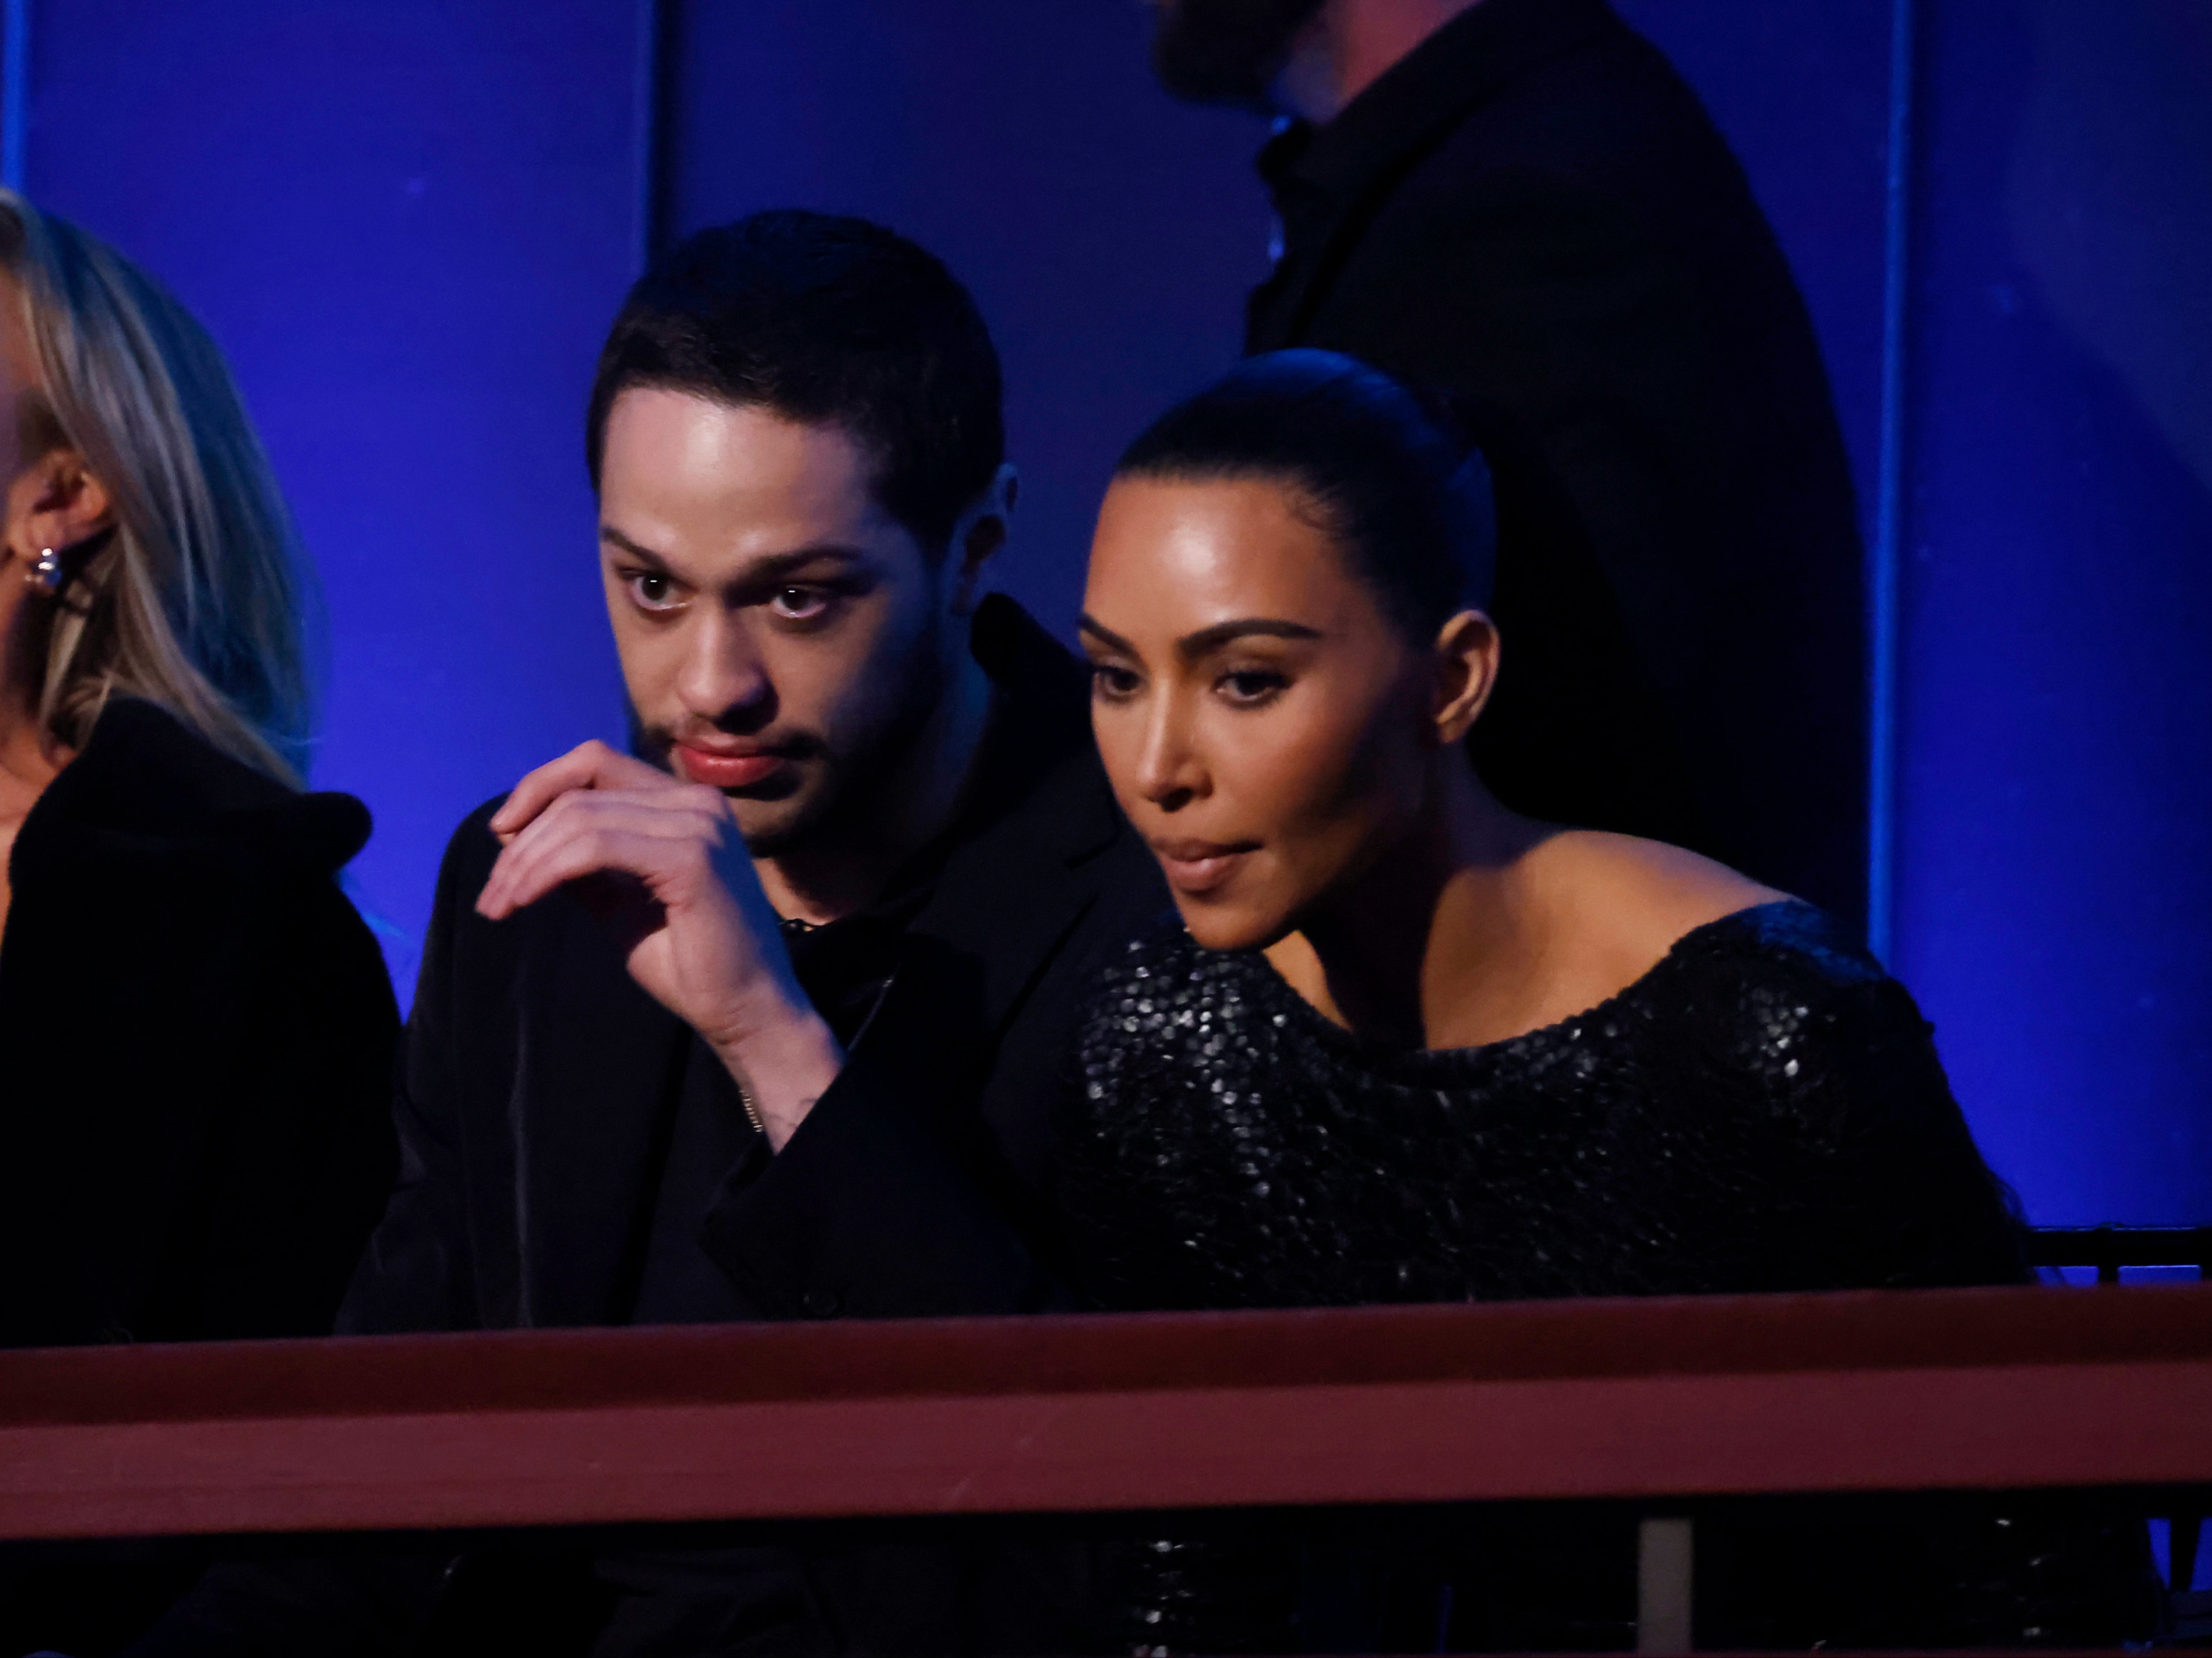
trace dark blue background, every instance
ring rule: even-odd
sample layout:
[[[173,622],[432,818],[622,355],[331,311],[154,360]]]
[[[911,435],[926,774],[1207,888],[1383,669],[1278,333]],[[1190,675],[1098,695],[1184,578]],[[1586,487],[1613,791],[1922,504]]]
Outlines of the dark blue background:
[[[1263,269],[1267,217],[1247,166],[1257,122],[1173,106],[1149,82],[1136,0],[701,0],[661,11],[626,0],[31,0],[26,179],[33,197],[111,240],[173,283],[228,349],[322,567],[330,616],[328,733],[316,780],[367,798],[380,828],[354,872],[363,902],[394,926],[394,966],[409,975],[440,848],[459,816],[544,757],[619,726],[618,687],[600,609],[579,423],[594,352],[641,247],[650,203],[678,230],[772,203],[863,210],[928,242],[975,287],[1007,357],[1012,439],[1027,491],[1002,583],[1057,623],[1072,611],[1091,513],[1113,452],[1148,414],[1234,354],[1243,290]],[[2212,595],[2212,14],[2197,0],[1920,0],[1911,79],[1893,85],[1887,0],[1624,0],[1624,11],[1672,54],[1735,143],[1798,271],[1826,349],[1872,532],[1881,442],[1886,137],[1893,96],[1913,94],[1901,445],[1893,966],[1920,996],[1982,1141],[2042,1222],[2212,1220],[2212,703],[2197,644]],[[645,70],[656,33],[668,49],[659,82]]]

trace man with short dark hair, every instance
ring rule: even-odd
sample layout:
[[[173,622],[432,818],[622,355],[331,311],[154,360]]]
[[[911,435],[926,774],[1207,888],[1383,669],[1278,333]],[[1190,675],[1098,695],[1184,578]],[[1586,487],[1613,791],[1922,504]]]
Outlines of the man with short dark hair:
[[[1259,109],[1279,118],[1259,166],[1279,215],[1278,260],[1247,305],[1247,351],[1308,346],[1340,350],[1462,397],[1498,474],[1503,673],[1473,742],[1486,777],[1518,810],[1684,843],[1856,923],[1864,916],[1867,750],[1860,544],[1852,483],[1818,343],[1786,262],[1727,143],[1680,76],[1602,0],[1156,0],[1155,66],[1179,96]]]
[[[600,568],[630,703],[634,754],[592,743],[539,768],[460,827],[445,859],[399,1084],[403,1175],[340,1320],[349,1333],[1031,1310],[1054,1299],[1045,1198],[1050,1113],[1082,991],[1098,964],[1166,903],[1150,853],[1123,825],[1092,750],[1081,669],[1010,600],[981,593],[1016,495],[1003,451],[996,354],[968,295],[933,256],[886,230],[852,219],[779,211],[700,234],[635,288],[604,350],[590,406],[587,453],[600,501]],[[501,1566],[460,1570],[447,1592],[403,1566],[374,1579],[375,1616],[395,1635],[428,1617],[514,1640],[522,1603],[571,1609],[584,1577],[601,1653],[690,1652],[772,1632],[779,1650],[1066,1644],[1075,1631],[960,1577],[990,1553],[850,1550],[830,1568],[763,1549],[629,1557],[503,1594]],[[280,1606],[264,1569],[231,1568],[204,1584],[153,1651],[309,1650],[296,1608],[362,1601],[361,1570],[319,1568]],[[965,1620],[985,1600],[1000,1637]]]

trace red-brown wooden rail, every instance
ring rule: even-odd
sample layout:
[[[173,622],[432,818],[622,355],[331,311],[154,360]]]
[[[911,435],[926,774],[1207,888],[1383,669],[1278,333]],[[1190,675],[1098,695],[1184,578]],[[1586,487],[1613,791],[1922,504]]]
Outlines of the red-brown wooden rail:
[[[2212,1285],[2088,1291],[2025,1289],[1202,1315],[521,1333],[0,1353],[0,1538],[34,1539],[1175,1507],[2212,1482]]]

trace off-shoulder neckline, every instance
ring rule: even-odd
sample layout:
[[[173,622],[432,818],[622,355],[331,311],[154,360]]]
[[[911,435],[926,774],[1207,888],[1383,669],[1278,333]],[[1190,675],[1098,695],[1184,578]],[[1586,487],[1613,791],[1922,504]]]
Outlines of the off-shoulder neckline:
[[[1623,1011],[1627,1004],[1648,997],[1656,983],[1673,975],[1715,942],[1745,935],[1764,940],[1774,932],[1771,923],[1785,916],[1826,928],[1830,924],[1825,912],[1797,898],[1764,901],[1703,923],[1679,936],[1659,961],[1623,988],[1577,1012],[1554,1022],[1484,1044],[1450,1048],[1406,1048],[1347,1029],[1331,1020],[1306,999],[1259,950],[1237,952],[1234,959],[1244,962],[1253,980],[1277,1006],[1278,1024],[1289,1016],[1300,1018],[1305,1029],[1348,1056],[1372,1066],[1459,1068],[1512,1055],[1555,1042],[1579,1040],[1584,1029]],[[1185,936],[1185,942],[1193,950],[1200,948]]]

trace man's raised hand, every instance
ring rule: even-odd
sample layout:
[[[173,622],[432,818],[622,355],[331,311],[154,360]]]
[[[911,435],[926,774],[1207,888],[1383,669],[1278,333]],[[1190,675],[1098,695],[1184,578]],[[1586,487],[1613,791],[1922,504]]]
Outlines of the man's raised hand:
[[[595,740],[528,774],[489,821],[503,846],[476,905],[485,918],[500,920],[562,887],[570,887],[617,933],[630,972],[641,986],[706,1040],[749,1094],[775,1148],[780,1149],[842,1064],[839,1046],[800,988],[728,802],[716,789],[686,783]]]

